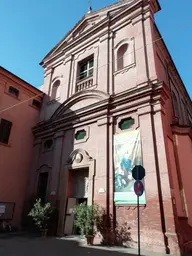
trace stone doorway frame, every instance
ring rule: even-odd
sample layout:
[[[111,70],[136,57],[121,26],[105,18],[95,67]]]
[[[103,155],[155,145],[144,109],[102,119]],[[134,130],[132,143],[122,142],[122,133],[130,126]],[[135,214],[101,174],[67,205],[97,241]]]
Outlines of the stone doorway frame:
[[[68,180],[70,171],[77,171],[83,168],[87,168],[89,173],[88,178],[89,185],[88,188],[88,196],[87,201],[88,205],[92,205],[93,203],[94,192],[94,188],[95,164],[95,159],[89,156],[89,155],[85,150],[81,149],[77,149],[72,152],[69,157],[67,161],[63,166],[60,177],[59,188],[59,213],[58,228],[58,232],[57,232],[59,236],[64,236],[65,219],[67,203]]]

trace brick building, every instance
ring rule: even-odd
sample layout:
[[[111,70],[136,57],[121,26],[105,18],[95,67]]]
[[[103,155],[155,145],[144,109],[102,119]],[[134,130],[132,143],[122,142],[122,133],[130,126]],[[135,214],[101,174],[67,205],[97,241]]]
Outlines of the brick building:
[[[39,90],[15,75],[2,67],[0,67],[0,221],[5,220],[10,220],[12,225],[19,227],[21,222],[22,213],[28,179],[28,171],[30,167],[33,147],[33,135],[31,130],[38,121],[39,117],[43,93]]]
[[[192,107],[191,100],[183,84],[170,55],[154,21],[154,14],[160,10],[160,6],[157,0],[144,1],[140,0],[124,0],[116,3],[94,12],[89,11],[45,57],[41,63],[45,71],[43,91],[46,95],[40,117],[40,121],[33,129],[35,139],[34,146],[34,158],[30,173],[29,196],[33,198],[37,196],[57,202],[59,212],[58,229],[58,235],[69,235],[75,232],[73,228],[73,221],[74,217],[71,210],[75,204],[85,201],[89,204],[98,203],[106,209],[107,215],[111,214],[119,224],[129,223],[132,240],[137,240],[136,198],[133,189],[133,183],[131,171],[135,164],[142,164],[146,170],[146,175],[143,181],[145,186],[145,192],[140,200],[141,216],[141,242],[142,246],[151,250],[175,253],[179,251],[179,246],[189,250],[191,238],[190,233],[192,222],[192,208],[190,204],[190,175],[188,171],[192,163],[191,137]]]

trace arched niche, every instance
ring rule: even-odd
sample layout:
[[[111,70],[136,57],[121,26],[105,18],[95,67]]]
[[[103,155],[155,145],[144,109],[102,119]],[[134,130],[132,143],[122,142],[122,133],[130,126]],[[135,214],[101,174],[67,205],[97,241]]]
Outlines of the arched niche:
[[[69,113],[70,112],[74,112],[77,110],[83,109],[92,105],[92,104],[101,103],[105,101],[109,100],[109,96],[107,93],[97,90],[88,90],[86,91],[82,91],[73,95],[68,99],[61,105],[59,107],[54,113],[51,118],[55,120],[60,118]]]

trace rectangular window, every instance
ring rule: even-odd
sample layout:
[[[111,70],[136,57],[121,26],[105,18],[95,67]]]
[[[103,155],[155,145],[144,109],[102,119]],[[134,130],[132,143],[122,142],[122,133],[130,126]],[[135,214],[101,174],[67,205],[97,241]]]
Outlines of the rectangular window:
[[[8,92],[14,96],[18,98],[19,96],[19,90],[14,87],[10,86]]]
[[[78,81],[79,80],[93,76],[94,63],[93,56],[92,58],[79,64],[79,77]]]
[[[48,180],[48,172],[43,172],[45,173],[41,173],[39,174],[38,189],[37,194],[37,198],[42,198],[40,199],[44,202],[46,199],[47,188]]]
[[[41,102],[37,100],[34,99],[32,103],[32,105],[39,109],[41,108]]]
[[[12,124],[13,123],[9,121],[4,119],[1,119],[0,122],[0,142],[6,144],[8,144],[9,139],[11,131]]]

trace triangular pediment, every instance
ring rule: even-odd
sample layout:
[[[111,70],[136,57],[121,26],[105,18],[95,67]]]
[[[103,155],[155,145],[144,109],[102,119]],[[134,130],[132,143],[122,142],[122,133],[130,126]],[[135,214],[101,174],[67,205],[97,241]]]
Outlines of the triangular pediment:
[[[103,22],[107,21],[107,20],[109,16],[113,17],[136,3],[140,1],[141,0],[124,0],[103,8],[97,11],[92,12],[85,15],[82,18],[66,35],[50,52],[46,55],[42,62],[50,57],[52,57],[63,50],[64,49],[66,45],[93,28],[98,27],[98,26],[103,24]]]
[[[101,20],[99,16],[98,16],[85,20],[83,20],[81,24],[72,32],[73,38],[75,38],[79,35],[88,30],[98,23]]]
[[[78,23],[66,36],[49,55],[50,57],[56,54],[62,50],[65,46],[65,45],[69,43],[81,35],[85,32],[97,25],[98,23],[102,21],[102,19],[105,19],[105,17],[101,17],[98,15],[97,15],[93,17],[85,17],[79,22]]]

